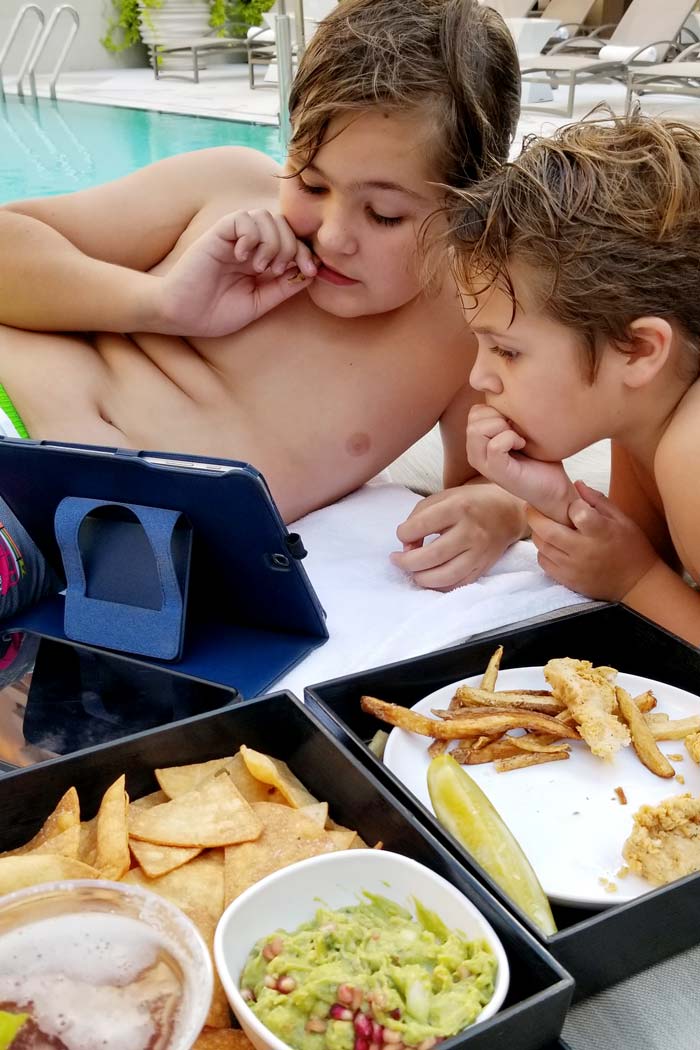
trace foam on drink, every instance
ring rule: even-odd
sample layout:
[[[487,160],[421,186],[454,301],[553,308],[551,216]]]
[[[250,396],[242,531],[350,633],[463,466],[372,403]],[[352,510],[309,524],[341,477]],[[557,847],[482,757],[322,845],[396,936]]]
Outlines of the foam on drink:
[[[76,912],[62,915],[47,915],[0,934],[0,1008],[30,1014],[31,1020],[16,1038],[13,1047],[29,1050],[164,1050],[170,1043],[183,990],[183,975],[163,936],[137,918],[97,911]]]

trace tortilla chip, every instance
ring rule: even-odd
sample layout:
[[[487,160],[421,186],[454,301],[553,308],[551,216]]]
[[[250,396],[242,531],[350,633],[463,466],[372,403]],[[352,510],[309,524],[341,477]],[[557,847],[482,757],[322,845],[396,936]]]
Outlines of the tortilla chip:
[[[122,880],[126,883],[141,886],[167,898],[182,910],[197,927],[211,953],[215,928],[223,911],[224,885],[223,854],[221,850],[213,850],[205,853],[181,867],[159,878],[150,879],[138,869],[132,869]],[[214,969],[215,976],[214,993],[206,1025],[218,1028],[230,1027],[230,1014],[225,994]]]
[[[233,761],[233,757],[225,757],[205,762],[173,767],[155,769],[155,775],[160,786],[169,799],[173,799],[196,789],[203,781],[208,779],[213,775],[231,765]]]
[[[253,750],[242,744],[240,751],[248,771],[258,780],[278,788],[291,807],[297,808],[316,803],[317,799],[311,795],[283,761]]]
[[[134,810],[149,809],[157,805],[164,803],[168,801],[168,796],[163,790],[156,790],[156,791],[136,799],[130,801],[129,811]]]
[[[132,811],[129,816],[129,832],[131,837],[162,845],[205,848],[232,844],[257,838],[263,828],[259,819],[234,785],[230,776],[223,774],[206,781],[198,787],[168,802],[144,811]]]
[[[254,1050],[253,1045],[241,1029],[209,1029],[205,1028],[193,1045],[192,1050]]]
[[[201,853],[201,849],[165,846],[130,838],[129,843],[132,854],[145,873],[151,878],[159,877],[187,863]]]
[[[123,774],[108,788],[103,797],[96,817],[82,824],[78,859],[99,870],[103,878],[119,880],[130,867],[130,859],[127,824],[127,815],[129,800],[125,790],[125,777]]]
[[[311,819],[321,828],[325,828],[328,820],[328,802],[319,802],[305,806],[299,808],[299,812]]]
[[[156,770],[157,779],[169,798],[173,799],[199,786],[205,781],[218,774],[223,770],[227,771],[238,790],[248,803],[268,801],[285,803],[285,798],[276,788],[255,778],[248,770],[239,751],[234,756],[191,765]]]
[[[79,823],[59,834],[30,849],[26,846],[3,856],[14,855],[43,854],[61,855],[75,860],[79,859],[79,853],[81,834],[81,827]]]
[[[261,803],[252,805],[263,826],[263,832],[256,841],[229,846],[225,851],[225,905],[227,905],[248,887],[265,876],[302,859],[347,848],[356,833],[347,831],[324,831],[316,822],[298,810],[272,803]]]
[[[38,884],[68,879],[98,879],[102,874],[94,868],[72,858],[58,855],[32,853],[25,855],[0,858],[0,895]]]
[[[78,851],[80,816],[79,799],[75,788],[71,787],[64,794],[37,834],[28,842],[22,846],[1,854],[0,857],[6,857],[17,856],[35,852],[43,847],[48,842],[69,832],[69,836],[62,840],[61,847],[50,851],[77,859]],[[75,837],[76,828],[78,832],[78,840]]]

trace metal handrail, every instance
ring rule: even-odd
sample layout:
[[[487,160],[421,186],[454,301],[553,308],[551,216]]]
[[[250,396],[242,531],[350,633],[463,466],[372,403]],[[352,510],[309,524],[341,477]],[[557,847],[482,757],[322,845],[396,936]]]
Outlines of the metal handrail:
[[[43,29],[45,21],[45,14],[37,4],[29,3],[19,9],[10,29],[8,37],[0,53],[0,100],[5,100],[5,95],[2,70],[2,65],[26,15],[32,12],[37,15],[37,24],[27,52],[27,57],[33,52],[36,43]],[[25,65],[27,58],[25,57]]]
[[[286,153],[291,134],[289,114],[289,101],[293,72],[292,44],[291,33],[291,20],[288,14],[275,15],[275,31],[277,58],[279,101],[279,120],[281,145]]]
[[[20,97],[24,95],[22,84],[24,77],[28,74],[31,92],[35,99],[37,96],[35,74],[36,65],[44,49],[61,14],[65,11],[73,18],[73,24],[70,29],[53,71],[52,78],[49,85],[51,99],[56,99],[56,83],[64,61],[80,26],[80,19],[77,10],[70,5],[64,4],[54,8],[45,29],[43,35],[34,51],[29,55],[18,75],[17,92]]]

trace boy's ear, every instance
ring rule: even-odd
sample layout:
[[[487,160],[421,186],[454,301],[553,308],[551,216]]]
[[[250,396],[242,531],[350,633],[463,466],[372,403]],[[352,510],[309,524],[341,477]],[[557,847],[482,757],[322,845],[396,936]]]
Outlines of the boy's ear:
[[[635,388],[643,387],[655,378],[669,359],[675,338],[673,328],[667,320],[659,317],[650,316],[636,319],[629,325],[624,357],[623,381],[628,387]]]

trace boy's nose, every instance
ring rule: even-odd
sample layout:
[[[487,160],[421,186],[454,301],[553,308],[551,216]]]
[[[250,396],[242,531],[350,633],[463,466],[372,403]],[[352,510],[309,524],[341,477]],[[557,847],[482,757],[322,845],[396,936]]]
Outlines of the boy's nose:
[[[497,393],[502,393],[503,389],[502,382],[489,362],[489,357],[482,350],[478,350],[476,359],[469,376],[469,383],[472,388],[481,392]]]
[[[345,255],[354,254],[357,250],[357,238],[346,218],[341,214],[335,212],[324,216],[316,234],[316,239],[320,248],[330,252]]]

